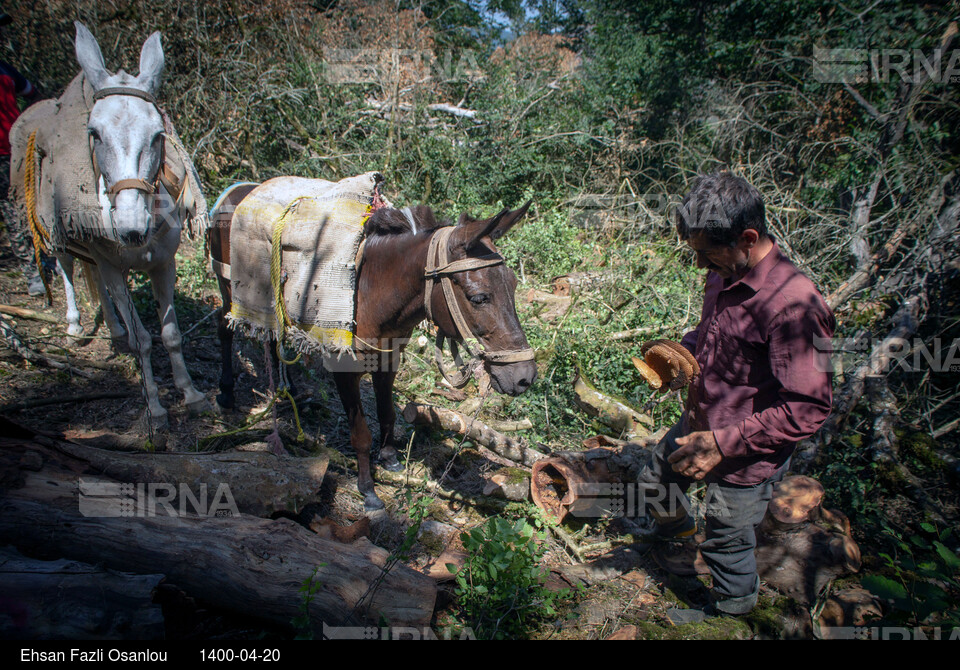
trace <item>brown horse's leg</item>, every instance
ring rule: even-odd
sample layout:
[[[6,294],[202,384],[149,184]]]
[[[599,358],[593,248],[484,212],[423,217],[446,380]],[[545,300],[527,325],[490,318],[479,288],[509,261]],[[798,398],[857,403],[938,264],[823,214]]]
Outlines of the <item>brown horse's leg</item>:
[[[216,399],[219,406],[225,409],[233,409],[235,404],[234,394],[233,357],[233,330],[228,327],[226,316],[230,311],[232,306],[232,298],[230,282],[222,278],[218,278],[222,299],[222,305],[218,321],[218,334],[221,350],[221,374],[219,386],[221,392]]]
[[[361,375],[348,372],[336,372],[334,376],[336,387],[348,419],[351,437],[351,443],[357,455],[358,467],[358,489],[364,496],[366,510],[382,509],[384,505],[376,494],[370,468],[370,453],[372,442],[372,436],[366,422],[362,409],[359,384]]]
[[[372,372],[372,378],[375,391],[378,417],[380,428],[380,446],[379,459],[382,465],[388,470],[396,472],[402,469],[398,459],[394,436],[394,429],[396,418],[393,396],[394,383],[397,373],[396,371],[381,372]]]

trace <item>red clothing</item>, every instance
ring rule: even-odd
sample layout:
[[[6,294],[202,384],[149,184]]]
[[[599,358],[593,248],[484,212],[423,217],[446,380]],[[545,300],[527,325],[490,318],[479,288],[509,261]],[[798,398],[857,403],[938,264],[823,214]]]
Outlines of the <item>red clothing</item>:
[[[690,388],[684,416],[686,431],[712,430],[724,458],[709,476],[735,485],[754,485],[770,477],[792,454],[797,443],[813,434],[831,413],[832,401],[829,343],[836,327],[833,314],[811,281],[781,254],[775,242],[772,250],[740,280],[725,280],[712,271],[708,274],[700,325],[683,338],[682,344],[695,355],[702,372]]]
[[[0,61],[0,156],[8,156],[12,153],[9,141],[9,131],[19,115],[19,108],[16,101],[17,96],[29,96],[33,94],[32,85],[15,69],[6,62]]]

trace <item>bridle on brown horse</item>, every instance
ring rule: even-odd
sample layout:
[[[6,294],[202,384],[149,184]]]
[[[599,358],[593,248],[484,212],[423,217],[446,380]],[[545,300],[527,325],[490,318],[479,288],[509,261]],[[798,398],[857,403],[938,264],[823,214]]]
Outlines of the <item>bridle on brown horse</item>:
[[[176,176],[166,162],[165,141],[161,146],[161,152],[158,171],[152,183],[143,179],[137,178],[121,179],[106,187],[107,196],[114,196],[124,189],[136,189],[147,195],[155,195],[161,183],[175,202],[179,201],[182,190],[182,186]],[[104,88],[94,93],[93,98],[94,103],[108,96],[122,95],[140,98],[152,104],[165,122],[167,117],[157,103],[155,97],[149,93],[136,88],[119,86]],[[100,180],[102,174],[99,168],[91,137],[91,157],[96,183]]]
[[[502,364],[533,360],[536,354],[531,347],[515,350],[489,351],[480,343],[482,350],[474,355],[467,343],[468,339],[475,338],[465,320],[453,290],[453,283],[450,276],[457,273],[504,264],[504,258],[496,253],[474,258],[468,258],[452,262],[448,261],[448,241],[456,226],[446,226],[436,230],[431,237],[424,274],[426,281],[424,300],[427,316],[435,324],[431,301],[435,281],[439,280],[449,313],[463,342],[463,347],[471,359],[466,363],[461,359],[456,340],[450,342],[451,352],[459,369],[451,380],[442,366],[442,349],[445,338],[438,330],[435,347],[436,364],[442,376],[455,388],[461,388],[469,382],[474,366],[481,361],[497,364]]]

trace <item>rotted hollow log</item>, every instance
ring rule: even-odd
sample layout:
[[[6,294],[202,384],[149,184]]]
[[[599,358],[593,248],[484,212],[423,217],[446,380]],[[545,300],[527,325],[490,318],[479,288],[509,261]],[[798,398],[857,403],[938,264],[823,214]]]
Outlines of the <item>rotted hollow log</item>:
[[[539,461],[532,466],[531,483],[531,497],[536,505],[558,522],[569,518],[595,518],[616,512],[611,507],[622,501],[622,496],[617,496],[617,489],[601,485],[612,485],[635,481],[640,470],[649,459],[645,443],[628,442],[617,448],[599,447],[582,452],[566,452],[554,455]]]

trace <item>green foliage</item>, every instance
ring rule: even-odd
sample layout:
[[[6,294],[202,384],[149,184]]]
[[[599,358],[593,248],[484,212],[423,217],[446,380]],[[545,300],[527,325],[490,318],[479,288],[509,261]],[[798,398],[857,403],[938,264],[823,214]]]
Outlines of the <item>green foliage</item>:
[[[941,532],[931,523],[922,523],[923,534],[911,534],[906,536],[885,524],[884,537],[893,543],[891,551],[879,554],[892,577],[878,574],[865,576],[861,581],[862,585],[891,606],[889,620],[914,626],[926,624],[935,625],[960,626],[960,556],[945,544],[954,542],[952,531],[948,529]]]
[[[472,628],[478,639],[508,639],[525,637],[536,622],[555,615],[559,604],[570,597],[570,591],[553,592],[543,588],[548,572],[543,565],[545,549],[541,543],[545,536],[522,518],[512,521],[499,517],[492,517],[482,526],[461,534],[461,540],[468,556],[464,565],[459,569],[448,563],[447,568],[456,575],[457,604],[463,624]]]
[[[179,291],[194,299],[201,299],[205,290],[217,290],[216,280],[208,273],[210,262],[202,246],[195,248],[182,244],[177,254],[177,287]]]
[[[317,579],[317,572],[327,564],[323,563],[316,567],[308,578],[303,582],[298,590],[301,595],[298,607],[299,613],[291,622],[297,632],[295,639],[304,640],[313,639],[313,624],[310,612],[310,605],[317,592],[322,589],[322,585]]]
[[[852,520],[860,525],[870,526],[878,523],[880,494],[884,489],[875,472],[876,464],[872,462],[861,453],[862,438],[858,435],[850,435],[845,437],[843,445],[831,451],[826,463],[814,475],[823,485],[833,503],[848,514]]]
[[[435,500],[430,497],[423,495],[422,491],[425,486],[426,475],[424,481],[416,490],[404,489],[402,495],[405,500],[409,525],[405,531],[404,537],[401,543],[391,555],[389,561],[409,559],[410,551],[415,543],[423,522],[429,515],[431,506]]]

